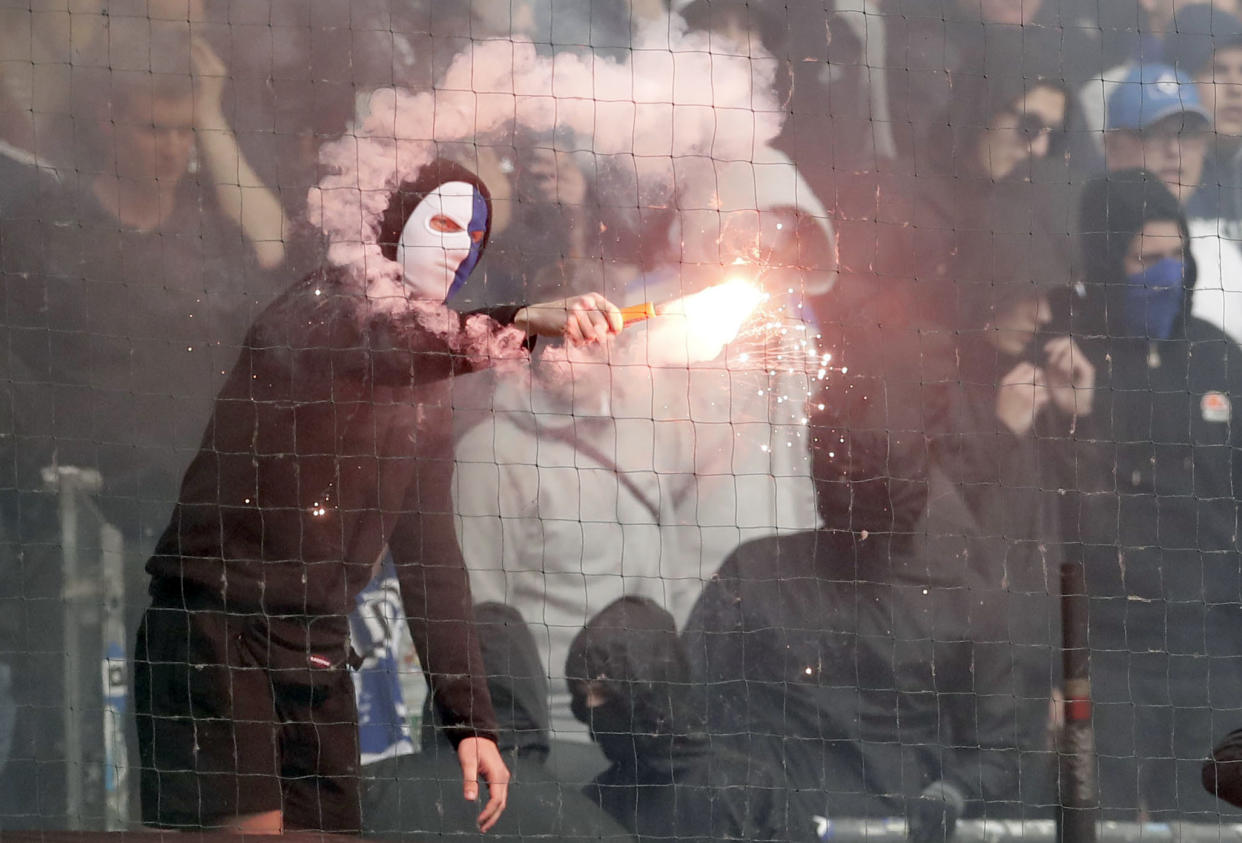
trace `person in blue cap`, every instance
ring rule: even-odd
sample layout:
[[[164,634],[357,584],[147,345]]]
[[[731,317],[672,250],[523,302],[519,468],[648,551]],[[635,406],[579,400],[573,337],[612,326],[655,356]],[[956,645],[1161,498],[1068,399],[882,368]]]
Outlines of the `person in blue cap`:
[[[1208,208],[1213,196],[1222,195],[1220,165],[1213,154],[1212,116],[1199,95],[1206,86],[1194,83],[1185,68],[1200,61],[1191,55],[1196,42],[1189,34],[1177,44],[1187,51],[1176,67],[1156,63],[1133,68],[1108,98],[1107,130],[1104,139],[1108,172],[1142,167],[1156,174],[1185,210],[1191,228],[1190,245],[1199,266],[1199,283],[1193,292],[1192,313],[1226,331],[1236,341],[1242,341],[1242,251]],[[1188,29],[1210,26],[1222,13],[1212,13],[1208,22],[1188,23]],[[1191,206],[1200,206],[1201,214],[1191,213]]]
[[[1104,141],[1106,164],[1109,171],[1142,167],[1157,174],[1179,200],[1184,202],[1199,188],[1212,120],[1189,77],[1170,65],[1146,64],[1133,67],[1108,97]]]

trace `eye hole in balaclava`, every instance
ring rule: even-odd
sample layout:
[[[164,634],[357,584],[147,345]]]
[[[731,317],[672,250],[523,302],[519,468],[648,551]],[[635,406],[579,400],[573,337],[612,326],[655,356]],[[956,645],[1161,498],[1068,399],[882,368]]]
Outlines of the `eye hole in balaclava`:
[[[420,298],[433,301],[447,301],[463,286],[478,263],[487,244],[490,227],[490,202],[485,186],[472,173],[454,162],[439,160],[422,168],[416,181],[404,183],[394,194],[380,224],[380,246],[384,256],[402,265],[404,283]]]

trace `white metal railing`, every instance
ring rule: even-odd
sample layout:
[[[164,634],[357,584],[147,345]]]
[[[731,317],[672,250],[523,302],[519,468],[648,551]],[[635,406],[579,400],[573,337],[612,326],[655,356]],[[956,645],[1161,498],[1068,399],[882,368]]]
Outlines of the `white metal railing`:
[[[125,730],[128,677],[124,596],[123,538],[121,532],[104,518],[93,498],[103,486],[98,471],[70,466],[54,466],[43,469],[44,488],[57,494],[63,570],[61,595],[64,636],[63,673],[64,692],[63,711],[67,822],[70,830],[85,829],[89,815],[101,809],[104,830],[125,830],[129,820],[129,767]],[[100,666],[102,717],[98,732],[86,728],[89,718],[96,716],[95,694],[88,684],[94,671],[87,666],[95,659]]]

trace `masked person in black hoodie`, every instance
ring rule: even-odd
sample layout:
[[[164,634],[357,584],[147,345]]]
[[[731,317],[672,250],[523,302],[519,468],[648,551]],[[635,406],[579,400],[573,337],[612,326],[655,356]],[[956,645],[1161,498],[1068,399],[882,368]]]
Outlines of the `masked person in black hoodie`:
[[[575,716],[586,725],[612,765],[584,789],[585,793],[641,841],[671,840],[696,842],[731,840],[771,841],[788,839],[778,777],[764,762],[714,748],[703,730],[701,704],[672,616],[648,598],[628,596],[616,600],[594,617],[572,642],[566,665]]]
[[[577,784],[558,781],[544,765],[550,752],[548,684],[534,636],[517,609],[497,603],[483,603],[474,608],[490,694],[498,721],[499,748],[512,774],[509,805],[500,821],[485,836],[477,831],[471,807],[454,796],[461,783],[457,756],[444,734],[431,698],[424,705],[421,751],[368,766],[363,809],[367,835],[385,839],[407,837],[414,840],[448,837],[456,841],[556,840],[566,843],[606,840],[621,842],[633,840],[615,821],[582,795]]]
[[[942,268],[903,291],[889,292],[873,319],[855,319],[824,330],[833,369],[810,414],[813,473],[823,527],[813,532],[763,539],[740,546],[705,589],[687,624],[686,645],[696,676],[708,685],[708,721],[713,738],[785,770],[795,815],[833,818],[907,816],[913,839],[943,839],[959,816],[1015,816],[1047,804],[1051,767],[1044,745],[1048,706],[1059,666],[1053,592],[1060,571],[1056,470],[1067,463],[1069,431],[1089,412],[1093,371],[1069,337],[1042,335],[1051,314],[1048,289],[1066,283],[1069,263],[1053,259],[1057,246],[1033,220],[1031,206],[988,196],[977,206],[994,208],[959,232]],[[944,328],[929,320],[919,302],[934,299]]]
[[[1089,182],[1082,197],[1080,225],[1084,281],[1064,304],[1074,334],[1098,371],[1097,410],[1078,430],[1075,492],[1066,498],[1067,549],[1084,562],[1090,615],[1090,664],[1101,803],[1106,818],[1217,819],[1221,806],[1199,787],[1201,760],[1237,720],[1216,713],[1236,710],[1242,694],[1238,655],[1242,650],[1242,590],[1239,585],[1238,491],[1242,486],[1242,428],[1232,420],[1232,400],[1242,393],[1242,350],[1220,329],[1190,314],[1188,303],[1197,276],[1183,210],[1155,173],[1128,169]]]
[[[199,452],[186,472],[177,507],[148,565],[152,603],[138,632],[134,679],[141,759],[143,821],[161,827],[219,827],[252,832],[297,828],[343,831],[360,829],[357,713],[347,661],[348,613],[376,570],[385,544],[391,549],[413,639],[461,761],[465,797],[474,800],[480,776],[492,786],[478,824],[486,831],[504,809],[508,773],[496,748],[495,724],[472,620],[468,578],[454,532],[451,499],[451,379],[457,374],[528,356],[529,335],[545,334],[592,342],[622,327],[616,307],[594,294],[543,306],[509,306],[471,315],[452,312],[442,304],[471,272],[486,245],[491,215],[490,195],[475,174],[450,161],[437,159],[398,186],[369,232],[379,270],[353,264],[320,269],[279,297],[252,325],[239,360],[219,395]]]

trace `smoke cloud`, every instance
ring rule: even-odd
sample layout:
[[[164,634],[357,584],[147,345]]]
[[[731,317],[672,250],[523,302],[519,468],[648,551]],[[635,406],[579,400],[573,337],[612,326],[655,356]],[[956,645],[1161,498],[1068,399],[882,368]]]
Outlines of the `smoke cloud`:
[[[423,93],[383,88],[372,94],[369,113],[353,133],[324,145],[319,156],[327,175],[309,194],[308,215],[328,238],[330,262],[365,282],[372,298],[401,298],[401,266],[383,257],[377,241],[379,220],[393,190],[447,146],[501,144],[516,131],[571,133],[585,151],[631,162],[638,187],[637,204],[666,205],[675,201],[683,217],[678,233],[687,262],[726,262],[716,253],[729,202],[721,200],[717,175],[740,166],[747,170],[749,213],[755,213],[755,185],[763,181],[757,164],[781,128],[782,112],[771,91],[777,63],[768,55],[722,54],[719,37],[710,49],[706,34],[688,34],[675,16],[670,25],[656,24],[638,33],[626,60],[571,53],[539,56],[533,43],[506,39],[474,42],[454,59],[438,88]],[[686,214],[705,216],[687,225]]]

